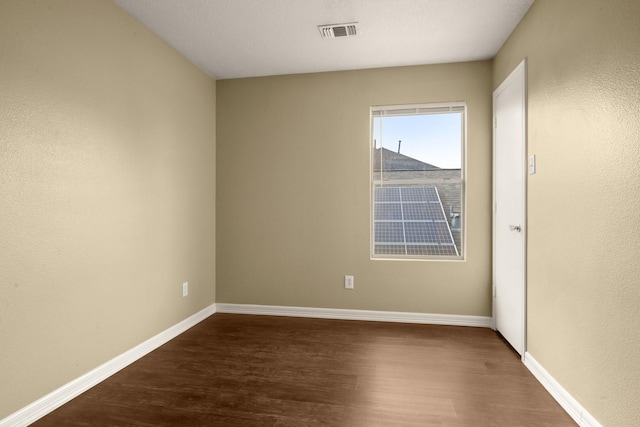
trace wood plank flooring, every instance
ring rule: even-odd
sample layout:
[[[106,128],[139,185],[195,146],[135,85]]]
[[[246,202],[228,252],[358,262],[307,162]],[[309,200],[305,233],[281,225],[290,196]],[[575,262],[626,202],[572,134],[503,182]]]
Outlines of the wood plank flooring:
[[[572,426],[576,425],[527,370],[516,355],[493,331],[483,328],[457,327],[222,314],[215,314],[186,332],[35,423],[34,426],[254,426],[277,427],[343,426],[354,427],[399,426],[475,426]]]

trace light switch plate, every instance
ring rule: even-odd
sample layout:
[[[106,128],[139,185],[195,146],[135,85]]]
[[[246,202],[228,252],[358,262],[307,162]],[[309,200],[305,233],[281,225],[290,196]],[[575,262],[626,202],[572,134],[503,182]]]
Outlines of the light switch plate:
[[[530,157],[529,155],[529,175],[534,175],[536,172],[536,157],[535,155],[531,155]]]

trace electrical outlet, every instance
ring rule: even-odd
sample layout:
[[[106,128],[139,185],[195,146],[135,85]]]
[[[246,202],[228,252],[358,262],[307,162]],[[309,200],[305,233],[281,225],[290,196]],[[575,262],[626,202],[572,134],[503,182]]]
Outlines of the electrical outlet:
[[[346,275],[344,279],[344,285],[345,289],[354,289],[354,276],[350,276]]]
[[[188,295],[188,282],[183,282],[182,287],[182,296],[185,297]]]

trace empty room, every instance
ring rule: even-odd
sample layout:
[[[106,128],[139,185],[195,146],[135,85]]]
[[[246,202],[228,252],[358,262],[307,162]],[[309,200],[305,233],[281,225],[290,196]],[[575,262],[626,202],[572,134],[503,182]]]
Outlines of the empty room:
[[[640,423],[640,1],[629,0],[0,0],[0,427],[29,426],[546,426],[631,427]]]

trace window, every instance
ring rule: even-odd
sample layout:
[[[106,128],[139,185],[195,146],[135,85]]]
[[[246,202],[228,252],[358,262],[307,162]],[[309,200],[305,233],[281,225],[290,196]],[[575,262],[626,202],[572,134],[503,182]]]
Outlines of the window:
[[[465,123],[466,103],[453,103],[371,107],[371,131],[372,139],[371,162],[371,258],[430,259],[464,259],[464,171]]]

